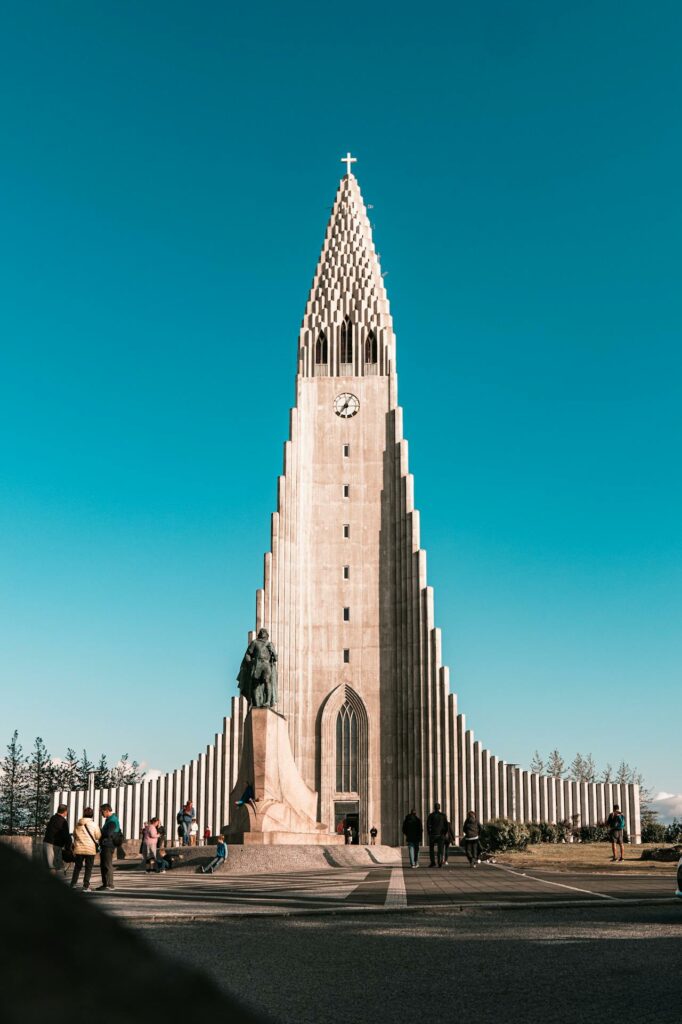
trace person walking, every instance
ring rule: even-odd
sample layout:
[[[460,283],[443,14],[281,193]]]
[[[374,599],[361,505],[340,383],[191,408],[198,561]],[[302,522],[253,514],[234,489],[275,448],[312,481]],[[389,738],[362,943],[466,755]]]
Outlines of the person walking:
[[[179,835],[182,840],[182,845],[186,846],[190,845],[190,836],[192,823],[196,817],[192,801],[188,800],[182,807],[177,816],[177,820],[179,827]]]
[[[94,823],[94,810],[87,806],[83,811],[83,815],[78,821],[75,827],[73,837],[74,867],[71,882],[71,889],[76,887],[83,865],[84,869],[82,892],[90,892],[90,882],[94,864],[95,856],[98,851],[98,844],[101,834],[99,827]]]
[[[449,846],[456,843],[456,837],[454,834],[451,823],[448,820],[443,837],[443,866],[448,866]]]
[[[143,869],[148,870],[153,870],[150,866],[150,861],[155,861],[159,838],[159,833],[158,828],[160,820],[158,817],[153,817],[145,826],[143,830],[141,846],[142,862]]]
[[[427,819],[427,831],[429,843],[430,866],[434,868],[436,865],[441,869],[443,858],[443,846],[445,829],[448,823],[447,818],[441,810],[439,803],[434,803],[434,809],[429,815]]]
[[[223,866],[228,856],[228,848],[223,835],[219,835],[217,838],[216,854],[210,864],[202,868],[202,873],[213,873]]]
[[[378,833],[377,827],[373,826],[370,830],[370,845],[375,845]]]
[[[402,830],[404,836],[407,844],[410,863],[411,868],[419,868],[419,851],[423,836],[423,827],[421,819],[418,817],[415,810],[411,809],[409,813],[405,818],[403,823]]]
[[[63,849],[72,841],[67,820],[67,804],[59,804],[56,813],[49,819],[45,832],[43,842],[43,852],[45,863],[49,871],[54,874],[65,871],[63,856]]]
[[[110,804],[106,803],[101,806],[101,815],[105,820],[101,831],[100,844],[100,869],[102,882],[97,891],[112,891],[114,887],[114,876],[113,859],[115,850],[122,844],[122,832],[119,819]]]
[[[467,858],[471,867],[476,868],[480,858],[480,835],[481,827],[474,810],[470,810],[467,814],[463,827],[464,847]]]
[[[615,804],[606,822],[610,837],[612,850],[612,862],[622,862],[624,858],[624,837],[625,819],[620,809],[619,805]],[[619,856],[617,856],[617,847],[619,851]]]

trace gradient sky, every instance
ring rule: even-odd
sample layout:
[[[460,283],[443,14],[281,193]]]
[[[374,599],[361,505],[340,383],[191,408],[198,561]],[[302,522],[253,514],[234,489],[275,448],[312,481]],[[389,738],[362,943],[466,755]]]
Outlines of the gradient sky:
[[[0,548],[1,744],[17,726],[26,747],[40,733],[56,755],[69,745],[116,757],[124,750],[154,768],[168,770],[198,754],[221,726],[254,610],[293,394],[297,333],[346,148],[360,157],[355,169],[371,213],[397,330],[400,395],[444,653],[460,703],[477,737],[504,759],[527,764],[535,749],[592,752],[599,764],[630,760],[654,788],[682,793],[679,733],[682,714],[682,387],[680,346],[681,8],[679,3],[448,3],[416,8],[404,4],[199,4],[111,2],[6,6],[0,38],[0,444]]]

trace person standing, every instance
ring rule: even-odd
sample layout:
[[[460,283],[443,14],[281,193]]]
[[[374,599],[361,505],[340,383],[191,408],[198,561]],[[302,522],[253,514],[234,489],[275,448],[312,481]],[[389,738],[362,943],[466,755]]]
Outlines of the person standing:
[[[203,834],[203,845],[207,846],[211,837],[211,830],[207,825]]]
[[[474,810],[470,810],[467,815],[463,825],[464,848],[468,860],[471,867],[476,868],[480,858],[480,835],[481,827]]]
[[[182,840],[182,844],[186,846],[190,845],[190,836],[192,823],[196,817],[192,801],[188,800],[184,805],[178,814],[177,819]]]
[[[373,826],[370,830],[370,844],[375,846],[378,833],[377,827]]]
[[[195,818],[190,825],[190,846],[198,846],[199,827],[198,823]]]
[[[151,870],[149,865],[150,861],[155,861],[159,837],[158,827],[159,825],[159,817],[153,817],[145,826],[143,830],[141,848],[143,869]]]
[[[114,887],[114,877],[113,860],[115,849],[121,845],[122,836],[120,822],[110,804],[106,803],[101,806],[101,815],[105,820],[101,831],[100,846],[100,867],[102,883],[97,890],[113,891]]]
[[[434,803],[434,809],[429,815],[427,819],[427,831],[429,843],[430,866],[442,868],[444,834],[448,822],[446,816],[441,810],[439,803]]]
[[[423,836],[423,827],[421,819],[417,816],[416,812],[413,808],[405,818],[403,823],[402,830],[404,836],[407,844],[410,863],[411,868],[419,868],[419,851]]]
[[[614,805],[612,810],[607,819],[607,826],[609,831],[612,849],[612,861],[618,861],[622,862],[624,858],[624,837],[625,819],[620,809],[619,805]],[[617,856],[617,847],[619,850],[619,856]]]
[[[449,846],[457,842],[453,831],[451,823],[448,820],[443,838],[443,865],[448,866]]]
[[[90,882],[96,854],[98,850],[98,844],[101,834],[99,827],[94,823],[94,812],[92,808],[86,807],[74,830],[74,867],[71,882],[71,888],[75,888],[79,878],[81,870],[84,865],[82,892],[90,892]]]
[[[56,812],[50,819],[46,827],[43,842],[44,859],[48,870],[54,874],[65,871],[63,857],[63,849],[72,841],[67,820],[67,804],[59,804]]]

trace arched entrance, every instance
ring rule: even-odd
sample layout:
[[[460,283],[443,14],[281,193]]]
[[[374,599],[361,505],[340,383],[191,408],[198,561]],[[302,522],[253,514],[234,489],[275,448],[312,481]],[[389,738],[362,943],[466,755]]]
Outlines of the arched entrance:
[[[330,829],[335,830],[344,823],[356,830],[356,842],[366,843],[372,809],[369,804],[368,765],[369,737],[369,720],[364,702],[349,684],[340,684],[329,695],[322,709],[320,755],[320,795],[322,820],[328,822]]]

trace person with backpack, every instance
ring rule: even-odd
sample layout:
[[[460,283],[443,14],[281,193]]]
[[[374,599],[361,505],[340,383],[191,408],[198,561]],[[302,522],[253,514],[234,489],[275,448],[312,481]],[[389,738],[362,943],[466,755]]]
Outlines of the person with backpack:
[[[63,854],[64,848],[71,844],[71,836],[68,825],[67,818],[67,804],[60,804],[55,814],[49,819],[43,839],[43,851],[46,865],[49,871],[54,874],[65,871]]]
[[[410,863],[411,868],[419,868],[419,851],[423,836],[423,828],[421,819],[417,815],[415,809],[411,809],[409,813],[405,818],[403,823],[402,830],[404,836],[407,844]]]
[[[463,825],[463,831],[464,847],[467,858],[471,867],[475,869],[480,861],[480,837],[481,827],[474,810],[470,810],[467,815]]]
[[[101,806],[101,815],[105,820],[101,831],[100,844],[100,867],[102,882],[97,891],[114,891],[114,873],[113,862],[114,852],[123,845],[123,835],[118,817],[113,810],[110,804],[106,803]]]
[[[434,803],[434,809],[429,815],[427,819],[427,831],[429,842],[430,866],[433,867],[437,866],[441,869],[443,861],[443,852],[444,836],[448,822],[446,815],[442,812],[439,803]]]
[[[372,826],[370,830],[370,844],[375,846],[378,833],[376,826]]]
[[[620,810],[619,805],[614,805],[613,810],[608,817],[606,824],[609,831],[612,849],[612,856],[611,860],[614,862],[618,861],[622,862],[624,858],[624,837],[625,819]],[[619,848],[620,856],[617,856],[617,847]]]
[[[95,856],[99,849],[98,844],[101,834],[99,827],[94,823],[94,810],[90,807],[86,807],[74,830],[73,839],[74,867],[71,882],[71,888],[76,888],[81,870],[84,865],[82,892],[90,892],[90,882],[94,864]]]

